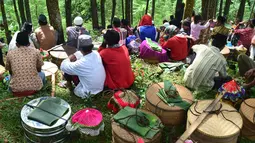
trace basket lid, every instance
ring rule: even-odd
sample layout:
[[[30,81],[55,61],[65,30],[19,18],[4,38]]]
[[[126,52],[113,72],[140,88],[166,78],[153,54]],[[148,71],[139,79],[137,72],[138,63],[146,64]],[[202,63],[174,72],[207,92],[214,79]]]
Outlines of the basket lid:
[[[202,124],[198,127],[196,131],[206,135],[220,138],[225,137],[233,136],[239,133],[239,132],[243,125],[243,121],[241,115],[237,112],[227,112],[230,111],[235,111],[237,110],[233,107],[225,103],[218,103],[215,108],[215,110],[218,110],[223,112],[216,114],[209,114],[204,120]],[[213,101],[214,100],[201,100],[191,106],[188,112],[188,120],[189,124],[191,124],[195,122],[195,121],[198,117]],[[227,111],[223,111],[221,110],[225,110]]]
[[[255,106],[255,98],[251,98],[246,100],[241,104],[240,110],[243,115],[252,123],[254,123]]]
[[[58,68],[56,64],[50,62],[44,61],[44,65],[42,67],[42,71],[44,72],[46,77],[51,75],[57,72]]]
[[[152,104],[154,105],[158,105],[156,106],[166,110],[184,110],[180,107],[176,106],[170,106],[165,103],[156,95],[159,91],[159,89],[164,88],[164,84],[162,81],[161,83],[155,84],[154,84],[147,89],[146,96],[146,100]],[[194,99],[192,94],[188,89],[183,86],[175,84],[174,85],[182,98],[184,100],[190,103],[192,103]]]
[[[50,55],[55,58],[60,59],[64,59],[68,58],[68,56],[65,51],[63,47],[61,46],[58,47],[52,51],[50,51]],[[57,51],[54,51],[55,50]]]
[[[73,115],[72,118],[72,123],[78,123],[85,126],[90,127],[95,127],[101,124],[101,123],[103,119],[102,113],[99,111],[95,109],[91,108],[86,108],[82,110],[80,110]]]

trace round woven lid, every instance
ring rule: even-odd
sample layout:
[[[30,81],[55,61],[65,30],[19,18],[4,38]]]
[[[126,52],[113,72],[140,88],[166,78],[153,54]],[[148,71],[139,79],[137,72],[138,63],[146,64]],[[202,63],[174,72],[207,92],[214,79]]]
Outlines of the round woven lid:
[[[0,74],[3,74],[6,70],[4,69],[6,68],[1,65],[0,66]]]
[[[154,84],[147,89],[146,96],[146,100],[151,103],[151,104],[156,105],[161,108],[167,110],[184,110],[180,107],[176,106],[170,106],[165,103],[156,95],[159,91],[159,89],[164,88],[164,84],[162,81],[161,83],[155,84]],[[186,88],[185,87],[180,85],[174,84],[178,92],[182,98],[184,100],[190,103],[192,103],[194,99],[192,93]]]
[[[99,126],[103,119],[102,113],[99,111],[95,109],[91,108],[86,108],[84,109],[79,111],[72,116],[72,123],[78,123],[85,126],[90,127],[94,127]]]
[[[44,65],[42,66],[42,70],[45,74],[46,77],[51,75],[57,72],[58,68],[56,64],[55,66],[55,64],[50,62],[44,61]]]
[[[197,129],[196,131],[197,131],[208,136],[211,136],[219,138],[228,137],[234,136],[234,135],[238,134],[243,125],[243,121],[241,115],[237,112],[233,112],[237,110],[233,107],[225,103],[220,103],[216,104],[215,110],[228,110],[222,112],[218,114],[210,114],[208,115]],[[201,100],[191,106],[189,111],[188,112],[188,123],[191,124],[195,122],[199,115],[201,113],[214,101],[212,100]],[[228,112],[228,111],[232,111],[232,112]],[[225,117],[224,119],[223,114]],[[221,109],[220,107],[222,105]]]
[[[246,100],[241,104],[240,110],[245,117],[252,123],[254,123],[253,118],[254,120],[255,108],[255,98],[251,98]]]
[[[64,50],[65,49],[61,46],[59,46],[59,47],[55,49],[52,51],[50,51],[50,55],[55,58],[60,59],[64,59],[68,58],[68,56]],[[61,51],[53,51],[55,50],[63,50]]]

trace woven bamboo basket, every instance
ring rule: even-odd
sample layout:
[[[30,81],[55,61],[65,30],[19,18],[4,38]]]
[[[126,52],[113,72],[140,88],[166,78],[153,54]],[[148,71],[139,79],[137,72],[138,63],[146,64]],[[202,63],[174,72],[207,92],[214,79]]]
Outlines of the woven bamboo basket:
[[[63,47],[61,46],[55,49],[56,50],[58,51],[50,51],[50,54],[52,58],[52,62],[58,66],[59,68],[61,64],[64,59],[68,58],[68,56]]]
[[[252,99],[248,99],[244,101],[241,105],[240,109],[240,113],[243,119],[244,124],[242,129],[241,132],[242,136],[243,136],[253,141],[255,141],[255,124],[254,120],[255,108],[255,98],[250,98]]]
[[[183,123],[185,123],[186,115],[186,111],[181,108],[177,106],[174,106],[172,107],[164,103],[156,94],[159,90],[160,89],[164,87],[164,83],[163,82],[158,84],[153,84],[153,85],[149,87],[146,93],[145,108],[150,111],[157,115],[165,126],[174,126],[179,125]],[[186,88],[180,85],[175,84],[175,86],[180,95],[183,99],[184,100],[190,103],[192,103],[194,99],[191,92]]]
[[[42,66],[42,70],[45,74],[45,76],[47,79],[47,80],[51,81],[51,79],[52,75],[56,73],[58,70],[58,68],[56,64],[49,62],[44,61],[44,65]]]
[[[240,133],[240,129],[241,129],[243,125],[243,121],[241,115],[237,112],[235,108],[225,103],[219,102],[216,106],[214,110],[217,113],[213,114],[210,114],[205,118],[203,122],[194,132],[190,137],[193,140],[199,143],[237,143],[237,140]],[[187,127],[188,128],[198,117],[213,101],[214,100],[201,100],[191,106],[188,112]]]
[[[112,129],[112,139],[113,143],[137,143],[137,140],[142,137],[139,136],[132,132],[128,131],[129,130],[122,127],[117,123],[113,121],[112,120],[112,125],[111,123]],[[162,137],[161,130],[159,133],[155,135],[152,139],[144,139],[144,142],[147,143],[161,143],[161,135]],[[154,115],[154,114],[147,111],[143,110],[144,112],[149,114]]]

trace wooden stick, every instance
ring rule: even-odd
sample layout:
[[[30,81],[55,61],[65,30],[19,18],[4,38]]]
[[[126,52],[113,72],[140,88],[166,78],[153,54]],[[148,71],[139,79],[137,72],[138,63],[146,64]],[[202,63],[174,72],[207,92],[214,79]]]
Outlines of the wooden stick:
[[[51,81],[52,79],[52,89],[51,96],[54,97],[55,93],[55,73],[53,73],[51,79],[52,77]]]
[[[0,100],[0,102],[8,101],[20,99],[27,97],[30,97],[28,96],[24,96],[20,97],[16,97],[4,99]],[[34,96],[32,95],[31,95],[29,96]]]
[[[209,106],[204,110],[208,112],[203,112],[195,121],[194,123],[190,125],[190,126],[182,135],[177,141],[176,143],[184,143],[190,136],[199,126],[207,116],[209,113],[209,112],[213,110],[217,104],[221,99],[223,97],[224,93],[221,93]]]

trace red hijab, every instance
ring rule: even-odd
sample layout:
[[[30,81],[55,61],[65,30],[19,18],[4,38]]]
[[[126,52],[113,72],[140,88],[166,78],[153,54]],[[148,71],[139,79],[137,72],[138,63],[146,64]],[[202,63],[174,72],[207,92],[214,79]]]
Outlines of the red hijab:
[[[152,17],[146,14],[147,15],[144,15],[140,21],[139,26],[150,25],[152,25]]]

